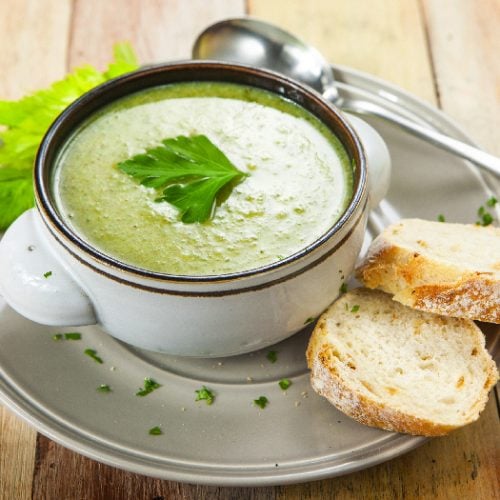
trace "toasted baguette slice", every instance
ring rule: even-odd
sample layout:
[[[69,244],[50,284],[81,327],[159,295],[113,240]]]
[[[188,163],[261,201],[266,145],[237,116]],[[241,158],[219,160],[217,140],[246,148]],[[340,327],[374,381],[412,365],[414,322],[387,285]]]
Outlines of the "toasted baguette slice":
[[[311,374],[311,384],[315,391],[326,398],[338,409],[361,423],[388,430],[418,435],[438,436],[477,420],[487,401],[488,393],[498,379],[497,367],[484,347],[484,335],[471,320],[444,317],[411,309],[396,302],[383,292],[360,288],[345,294],[323,314],[313,332],[307,351],[307,359]]]
[[[413,308],[449,316],[466,318],[488,322],[500,323],[500,228],[435,222],[416,219],[407,219],[389,227],[374,240],[366,256],[358,268],[356,276],[367,287],[380,289],[394,295],[394,299]]]

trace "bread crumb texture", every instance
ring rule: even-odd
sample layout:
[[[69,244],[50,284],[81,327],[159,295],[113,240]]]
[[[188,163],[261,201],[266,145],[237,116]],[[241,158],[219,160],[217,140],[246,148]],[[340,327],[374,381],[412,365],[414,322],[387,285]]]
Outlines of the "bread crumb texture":
[[[392,431],[427,436],[439,436],[476,420],[486,404],[489,391],[499,379],[496,365],[485,348],[483,333],[471,320],[445,317],[409,308],[394,301],[384,292],[359,288],[343,295],[320,318],[310,340],[306,355],[311,374],[311,384],[315,391],[326,398],[337,408],[360,423]],[[359,305],[356,314],[351,313],[353,305]]]
[[[444,223],[414,219],[405,219],[394,225],[389,227],[374,240],[357,271],[357,277],[369,288],[377,288],[394,295],[394,299],[404,304],[417,309],[446,315],[496,323],[500,323],[500,231],[499,227]]]

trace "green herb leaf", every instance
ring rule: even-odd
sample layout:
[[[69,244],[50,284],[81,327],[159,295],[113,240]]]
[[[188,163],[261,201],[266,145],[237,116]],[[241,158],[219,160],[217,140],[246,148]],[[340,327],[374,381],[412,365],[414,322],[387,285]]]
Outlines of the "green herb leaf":
[[[34,206],[34,199],[32,173],[31,169],[23,169],[3,167],[0,160],[0,231],[4,230],[22,213],[26,210]],[[0,131],[0,153],[4,148],[2,141],[2,134]],[[0,124],[1,122],[1,114],[0,116]]]
[[[64,333],[64,336],[65,340],[81,340],[82,336],[81,337],[81,333],[73,332],[69,332],[71,333]]]
[[[480,206],[477,211],[477,215],[481,218],[475,223],[478,225],[487,226],[493,223],[495,219],[491,213],[484,206]],[[498,201],[495,197],[491,196],[486,202],[486,206],[490,207],[494,207]]]
[[[65,339],[63,340],[81,340],[82,337],[80,333],[75,332],[72,332],[68,333],[58,333],[53,335],[51,339],[58,341]]]
[[[339,291],[341,294],[346,293],[348,290],[347,283],[343,282],[341,286],[340,285]]]
[[[84,93],[96,86],[116,76],[135,70],[138,66],[131,45],[123,43],[114,46],[115,59],[103,73],[88,65],[76,69],[61,80],[56,82],[46,89],[40,90],[17,101],[0,101],[0,230],[4,230],[23,212],[34,205],[32,177],[32,167],[37,149],[47,129],[57,116],[70,104]]]
[[[155,426],[149,430],[149,434],[152,435],[162,435],[163,433],[163,432],[159,426]]]
[[[268,401],[267,397],[263,396],[260,396],[258,399],[254,400],[254,404],[262,409],[264,409],[267,405],[269,401]]]
[[[266,357],[271,363],[275,363],[277,360],[277,351],[272,350],[267,353]]]
[[[195,389],[196,397],[195,401],[205,400],[207,405],[211,405],[214,402],[215,398],[215,394],[209,389],[205,386],[203,386],[202,389],[196,390]]]
[[[52,271],[48,271],[43,274],[44,278],[46,278],[46,279],[53,275]]]
[[[98,363],[101,364],[103,363],[103,360],[97,355],[97,351],[93,349],[85,349],[84,351],[84,355],[85,354],[93,359]]]
[[[352,309],[351,307],[351,312],[353,312],[354,313],[359,311],[360,306],[358,305],[353,305]]]
[[[110,386],[106,384],[101,384],[96,390],[99,392],[103,393],[107,393],[112,392],[112,390]]]
[[[313,317],[309,317],[304,321],[304,325],[306,325],[314,321],[316,319]]]
[[[487,226],[493,223],[494,219],[492,215],[488,212],[484,212],[481,216],[481,221],[480,219],[479,224],[483,226]]]
[[[131,45],[125,41],[114,45],[113,49],[114,59],[109,65],[103,75],[106,80],[112,79],[126,73],[134,71],[139,67],[139,63],[135,53]]]
[[[180,136],[162,141],[162,145],[148,150],[143,154],[136,155],[129,159],[118,164],[118,168],[136,179],[145,186],[163,190],[163,195],[155,201],[166,201],[179,209],[181,218],[184,223],[204,222],[212,217],[214,212],[216,203],[221,201],[221,194],[228,195],[228,188],[232,188],[236,183],[241,181],[246,175],[235,167],[219,148],[214,145],[204,134],[190,137]]]
[[[144,380],[144,388],[140,389],[139,390],[136,394],[136,396],[140,396],[141,397],[145,396],[149,394],[160,387],[162,386],[151,378],[147,376]]]
[[[438,221],[441,222],[445,222],[445,216],[443,214],[439,214],[437,218]]]
[[[286,390],[292,385],[292,381],[290,379],[284,378],[279,381],[279,385],[282,390]]]

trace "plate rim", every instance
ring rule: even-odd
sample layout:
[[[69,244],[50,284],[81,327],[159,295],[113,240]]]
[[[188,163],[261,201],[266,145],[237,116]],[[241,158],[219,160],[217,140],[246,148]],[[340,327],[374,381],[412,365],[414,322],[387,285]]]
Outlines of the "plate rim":
[[[397,457],[414,449],[428,441],[429,438],[393,433],[395,439],[389,440],[376,450],[365,451],[366,457],[353,455],[348,459],[343,458],[338,464],[334,459],[313,461],[309,460],[309,464],[301,464],[302,471],[297,471],[293,468],[263,466],[258,468],[260,475],[242,474],[243,466],[235,471],[219,470],[208,470],[203,474],[170,468],[163,469],[158,462],[147,462],[138,455],[128,455],[120,452],[117,448],[92,440],[59,421],[52,419],[16,389],[16,383],[9,385],[3,371],[0,368],[0,402],[32,426],[39,432],[61,445],[94,460],[126,471],[156,478],[193,484],[224,486],[270,486],[300,483],[334,477],[371,467]],[[356,69],[341,65],[332,65],[333,69],[342,76],[341,81],[352,87],[357,87],[347,81],[352,78],[365,83],[366,87],[358,87],[382,99],[372,88],[387,89],[412,106],[408,111],[421,119],[435,129],[435,124],[426,120],[427,114],[446,125],[453,135],[472,145],[476,145],[461,127],[442,111],[418,97],[391,83]],[[484,174],[477,167],[473,166],[484,183]],[[414,112],[414,108],[422,111],[422,116]],[[486,188],[490,187],[486,181]],[[460,160],[467,164],[466,160]]]

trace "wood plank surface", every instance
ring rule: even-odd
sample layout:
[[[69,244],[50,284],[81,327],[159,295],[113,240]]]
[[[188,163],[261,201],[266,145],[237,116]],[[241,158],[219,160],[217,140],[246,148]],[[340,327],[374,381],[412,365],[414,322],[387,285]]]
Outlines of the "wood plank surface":
[[[404,0],[335,0],[271,0],[248,0],[249,13],[277,23],[317,46],[330,60],[369,72],[394,83],[433,103],[440,103],[443,109],[459,120],[477,141],[499,153],[498,132],[500,71],[498,26],[500,22],[500,2],[496,0]],[[39,435],[35,443],[35,433],[7,410],[0,409],[0,499],[71,499],[293,499],[428,498],[499,499],[500,429],[497,402],[493,396],[479,421],[446,437],[432,440],[413,452],[370,469],[338,478],[290,486],[259,488],[225,488],[196,486],[159,480],[125,472],[83,457]],[[103,67],[110,57],[112,44],[119,40],[131,40],[144,63],[188,57],[195,35],[205,26],[218,19],[243,14],[245,6],[243,0],[32,0],[0,0],[2,11],[0,18],[0,97],[15,97],[30,89],[43,85],[62,75],[66,68],[87,62]]]
[[[68,41],[70,30],[71,0],[0,0],[0,38],[2,50],[0,50],[0,95],[3,99],[7,98],[12,99],[20,97],[26,93],[45,86],[64,75],[67,68]]]
[[[0,73],[0,99],[16,99],[28,92],[47,85],[66,74],[66,67],[70,26],[71,4],[69,0],[49,0],[42,2],[35,0],[16,0],[16,2],[0,2]],[[32,483],[36,445],[36,431],[0,405],[0,500],[10,500],[31,498]]]
[[[343,0],[339,1],[311,0],[306,2],[282,0],[249,0],[250,13],[277,24],[301,37],[305,41],[315,46],[332,63],[344,65],[367,72],[400,86],[431,103],[435,103],[435,91],[426,39],[425,27],[419,2],[415,0]]]
[[[75,0],[74,20],[70,45],[70,67],[89,61],[101,67],[105,66],[115,42],[126,40],[130,41],[138,53],[139,59],[143,64],[191,58],[191,47],[196,35],[210,24],[224,18],[241,16],[245,14],[244,0],[170,0],[166,1],[156,0],[115,0],[111,1],[93,0]]]
[[[460,123],[470,136],[492,153],[500,155],[500,142],[499,138],[500,114],[500,0],[482,0],[478,2],[471,0],[423,0],[432,55],[442,108]]]

